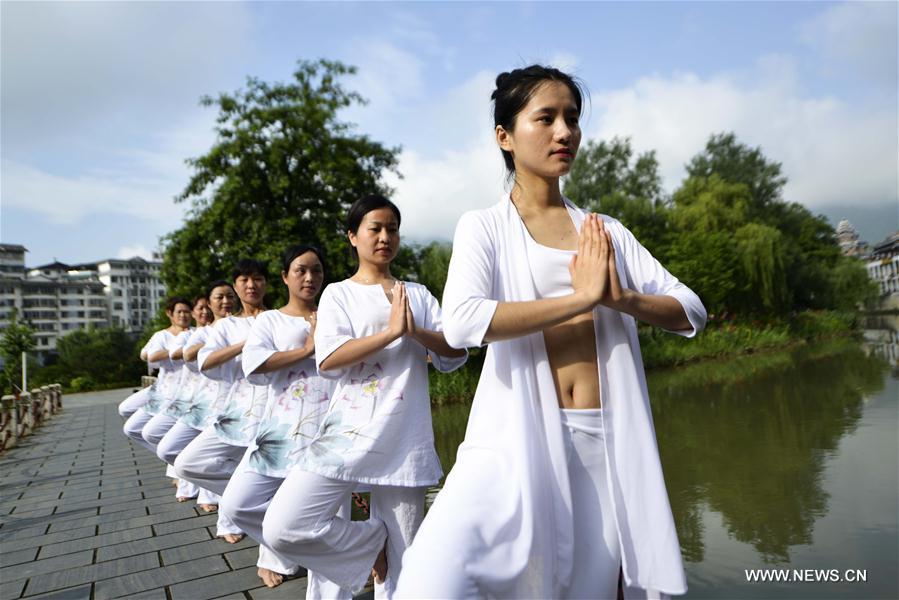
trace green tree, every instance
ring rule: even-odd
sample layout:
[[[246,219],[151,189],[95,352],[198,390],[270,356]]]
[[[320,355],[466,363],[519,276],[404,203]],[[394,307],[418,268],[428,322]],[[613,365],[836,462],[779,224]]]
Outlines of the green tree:
[[[421,249],[418,270],[418,281],[426,286],[437,299],[441,300],[446,281],[449,263],[452,252],[452,245],[447,243],[433,242]]]
[[[610,141],[590,141],[580,150],[564,185],[564,194],[586,209],[607,214],[620,220],[652,253],[659,250],[666,227],[661,180],[658,170],[658,163],[654,151],[646,152],[635,157],[629,138],[614,138]]]
[[[728,182],[745,184],[749,189],[751,201],[748,207],[750,220],[767,220],[771,207],[782,202],[782,191],[787,179],[782,173],[781,164],[767,159],[759,147],[753,148],[739,142],[733,132],[711,135],[704,150],[692,158],[686,167],[688,177],[708,178],[714,174]]]
[[[92,382],[98,384],[136,384],[145,372],[145,365],[139,358],[139,348],[123,329],[117,328],[104,329],[76,330],[60,338],[57,342],[58,361],[53,367],[62,379],[67,383],[76,378],[87,378]]]
[[[4,393],[11,389],[13,384],[21,384],[20,375],[22,367],[22,353],[31,351],[35,348],[34,331],[28,323],[19,322],[17,309],[13,308],[10,314],[8,323],[0,336],[0,355],[3,359],[4,364],[0,386]]]
[[[290,83],[269,83],[250,77],[244,89],[201,99],[202,105],[217,108],[217,141],[206,154],[188,161],[194,172],[177,201],[190,201],[193,205],[184,226],[164,238],[165,252],[162,276],[171,293],[192,293],[201,290],[209,281],[227,275],[231,265],[240,257],[253,256],[267,263],[274,281],[280,270],[279,254],[288,243],[315,243],[325,251],[332,279],[347,276],[352,267],[343,224],[346,209],[354,201],[367,193],[389,193],[382,179],[384,172],[396,170],[398,148],[388,148],[354,131],[353,126],[338,119],[340,110],[365,101],[358,93],[346,90],[339,81],[356,70],[336,61],[299,61]],[[271,285],[273,299],[286,300],[286,294],[281,285]]]

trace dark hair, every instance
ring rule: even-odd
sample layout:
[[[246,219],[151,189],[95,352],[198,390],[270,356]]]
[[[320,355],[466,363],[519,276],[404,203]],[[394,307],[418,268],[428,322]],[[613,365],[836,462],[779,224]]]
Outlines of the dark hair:
[[[165,305],[165,311],[168,313],[172,313],[175,309],[178,304],[183,304],[187,306],[192,310],[193,306],[191,302],[186,298],[182,296],[172,296],[167,299]]]
[[[392,210],[396,217],[398,227],[401,223],[401,214],[399,208],[392,202],[384,196],[377,194],[369,194],[354,202],[348,211],[346,225],[348,231],[356,233],[365,215],[373,210],[384,208],[388,208]],[[351,246],[350,249],[354,257],[359,257],[355,248]]]
[[[214,289],[219,287],[226,286],[230,288],[234,294],[234,297],[237,298],[236,293],[233,287],[232,283],[224,280],[217,280],[210,283],[207,287],[205,297],[209,300]]]
[[[265,265],[260,261],[253,259],[244,258],[237,261],[231,273],[231,278],[234,282],[238,277],[243,276],[261,275],[263,278],[268,279],[268,274]]]
[[[555,68],[535,64],[527,67],[501,73],[496,77],[496,88],[491,95],[494,107],[494,126],[500,126],[509,133],[513,131],[518,113],[524,108],[540,85],[548,81],[560,82],[568,87],[574,97],[579,117],[582,113],[583,97],[587,95],[586,89],[578,79]],[[500,149],[509,175],[515,172],[514,160],[510,152]]]
[[[306,244],[294,244],[286,248],[282,254],[282,272],[289,271],[290,266],[296,258],[308,252],[313,252],[318,258],[324,271],[326,272],[326,262],[321,250],[314,246]]]
[[[199,294],[201,295],[196,295],[193,299],[192,303],[192,307],[196,307],[196,306],[200,300],[208,300],[207,295]]]

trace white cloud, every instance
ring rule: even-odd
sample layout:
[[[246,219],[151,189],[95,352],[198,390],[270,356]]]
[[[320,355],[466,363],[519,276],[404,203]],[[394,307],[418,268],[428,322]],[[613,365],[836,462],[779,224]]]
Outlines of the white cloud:
[[[643,151],[656,149],[666,188],[672,190],[685,175],[684,164],[703,148],[710,134],[732,130],[743,143],[760,147],[769,159],[781,162],[789,180],[785,190],[785,198],[812,207],[850,202],[869,205],[897,199],[897,116],[894,110],[860,112],[831,97],[804,97],[800,92],[789,63],[769,58],[761,62],[753,77],[726,75],[704,79],[690,73],[643,77],[627,88],[593,94],[596,127],[591,137],[606,139],[616,136],[630,136],[636,149]]]
[[[821,51],[837,64],[832,66],[843,68],[847,66],[871,79],[880,81],[895,87],[897,79],[897,22],[899,18],[899,5],[895,2],[848,2],[829,7],[820,14],[801,25],[799,29],[800,39],[813,48]]]
[[[443,101],[432,105],[427,114],[414,116],[415,121],[433,124],[431,134],[444,150],[434,154],[426,154],[427,148],[417,151],[405,149],[400,156],[399,167],[404,179],[389,178],[388,182],[396,191],[393,198],[403,213],[403,236],[411,240],[451,239],[458,219],[465,211],[489,206],[495,203],[503,189],[505,173],[501,156],[494,139],[488,101],[493,85],[493,74],[481,72],[447,93]]]

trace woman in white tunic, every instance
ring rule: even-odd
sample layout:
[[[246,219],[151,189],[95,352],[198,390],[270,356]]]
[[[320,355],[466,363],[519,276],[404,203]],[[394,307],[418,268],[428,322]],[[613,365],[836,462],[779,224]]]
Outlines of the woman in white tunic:
[[[706,315],[699,298],[662,267],[617,220],[583,212],[561,195],[558,179],[569,171],[580,142],[581,91],[571,77],[554,69],[534,66],[499,75],[493,96],[496,138],[515,181],[511,193],[491,208],[465,213],[457,226],[444,297],[446,336],[455,348],[490,343],[471,411],[468,427],[455,464],[406,557],[397,596],[408,598],[441,597],[616,598],[619,571],[623,571],[626,596],[645,597],[684,593],[686,587],[678,541],[661,471],[637,337],[635,318],[690,337],[704,326]]]
[[[194,329],[181,352],[186,368],[193,373],[196,379],[189,399],[185,401],[188,390],[180,389],[176,401],[179,405],[178,420],[157,444],[157,456],[171,466],[180,452],[204,429],[212,424],[216,401],[224,397],[229,388],[227,384],[207,377],[200,372],[197,362],[197,354],[205,344],[211,327],[207,326]],[[209,285],[205,296],[213,320],[224,318],[232,314],[237,302],[237,296],[231,284],[221,279]],[[219,495],[199,486],[198,505],[207,513],[218,509]],[[240,531],[228,521],[220,534]]]
[[[324,280],[324,260],[318,248],[298,243],[287,248],[282,257],[282,279],[289,292],[289,302],[278,310],[267,311],[256,318],[242,351],[242,368],[250,383],[268,386],[267,404],[255,438],[230,480],[223,496],[220,508],[241,529],[261,544],[257,572],[267,586],[274,587],[280,584],[285,576],[295,574],[300,567],[264,546],[262,531],[262,521],[269,504],[288,472],[298,461],[307,445],[314,437],[327,410],[333,383],[319,376],[315,364],[313,334],[316,322],[316,299]],[[350,598],[352,594],[310,571],[307,575],[306,598]],[[351,515],[348,495],[340,516],[347,519]]]
[[[171,350],[179,345],[178,335],[189,328],[191,321],[191,304],[187,299],[180,297],[173,297],[166,302],[166,314],[170,321],[170,327],[156,332],[151,338],[146,347],[147,359],[151,367],[159,369],[156,380],[149,388],[147,395],[147,402],[130,416],[123,426],[124,434],[155,454],[155,447],[147,442],[142,435],[143,428],[151,418],[159,412],[161,406],[168,402],[174,395],[181,376],[181,365],[173,362],[170,356]]]
[[[149,399],[150,387],[143,387],[130,395],[118,405],[118,413],[126,420],[132,416],[137,410],[145,405]],[[148,357],[150,349],[157,345],[156,336],[162,333],[157,331],[147,342],[141,350],[139,356],[141,360],[149,363]],[[149,367],[154,367],[150,363]]]
[[[231,476],[256,433],[256,428],[267,398],[267,387],[250,384],[244,376],[241,364],[241,354],[246,339],[256,317],[266,310],[263,304],[266,287],[266,271],[263,263],[250,259],[241,259],[232,272],[234,287],[243,307],[239,315],[226,317],[215,322],[204,346],[199,350],[197,359],[200,370],[208,377],[230,385],[221,406],[216,412],[213,423],[189,443],[173,462],[177,475],[219,495],[223,493]],[[223,520],[228,517],[221,513],[218,526],[220,536],[230,543],[235,543],[243,538],[243,532],[225,526]]]
[[[439,304],[423,285],[394,280],[389,267],[399,248],[400,211],[388,199],[373,195],[357,201],[348,212],[348,236],[360,263],[354,277],[328,286],[321,297],[315,334],[315,357],[321,375],[339,378],[323,424],[298,463],[288,474],[269,506],[263,525],[264,540],[275,550],[351,591],[362,589],[380,552],[386,549],[376,565],[376,597],[391,597],[401,568],[401,557],[421,522],[425,488],[438,482],[442,473],[434,447],[428,390],[428,357],[438,370],[450,371],[464,364],[467,353],[449,347],[443,337]],[[358,484],[371,484],[371,515],[368,521],[351,521],[337,514],[346,498]]]
[[[212,314],[209,310],[205,296],[199,296],[194,300],[191,315],[197,327],[180,332],[173,343],[169,347],[170,361],[173,366],[180,367],[179,378],[174,393],[161,404],[157,413],[147,422],[142,431],[142,436],[147,443],[155,449],[163,437],[177,421],[186,403],[192,395],[196,381],[194,374],[189,368],[183,358],[183,350],[191,335],[197,330],[204,327],[212,322]]]

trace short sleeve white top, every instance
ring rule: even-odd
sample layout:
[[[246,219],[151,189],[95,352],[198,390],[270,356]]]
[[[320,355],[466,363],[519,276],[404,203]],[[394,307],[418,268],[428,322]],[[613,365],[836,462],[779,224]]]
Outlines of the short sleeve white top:
[[[231,384],[221,408],[215,417],[214,428],[220,440],[231,445],[246,446],[255,438],[256,430],[264,408],[267,397],[267,386],[252,385],[244,376],[242,368],[241,354],[218,366],[203,371],[207,377]],[[209,356],[216,351],[246,340],[256,317],[238,317],[230,316],[215,322],[205,345],[198,353],[198,361],[201,369]]]
[[[272,310],[257,316],[244,346],[242,363],[245,376],[252,384],[267,385],[267,402],[254,440],[249,446],[250,456],[246,466],[251,470],[272,477],[285,477],[289,469],[297,463],[305,449],[314,437],[327,411],[330,398],[337,383],[319,376],[313,355],[285,368],[262,374],[252,373],[276,352],[294,350],[305,345],[311,326],[305,318],[286,314],[278,310]]]
[[[180,381],[182,361],[173,361],[170,356],[160,360],[148,363],[159,370],[156,381],[151,387],[149,399],[143,408],[145,412],[154,415],[165,409],[174,397]],[[148,356],[163,350],[169,352],[178,345],[178,336],[166,330],[160,330],[153,335],[145,347]]]
[[[338,378],[337,386],[318,434],[304,453],[301,464],[303,469],[336,479],[379,485],[416,487],[436,484],[443,475],[434,446],[428,387],[428,350],[409,336],[403,336],[359,363],[338,371],[319,371],[323,376]],[[391,305],[380,285],[365,285],[345,280],[329,285],[323,292],[319,306],[315,340],[317,365],[347,341],[379,333],[387,327]],[[417,326],[433,330],[442,330],[440,306],[424,285],[406,282],[406,292]],[[430,353],[432,363],[440,371],[451,371],[462,365],[468,356],[449,358]]]
[[[220,409],[231,384],[222,382],[208,377],[199,370],[198,359],[191,361],[186,361],[186,367],[196,374],[198,378],[192,397],[179,418],[181,422],[197,430],[201,430],[212,424],[214,417]],[[194,329],[184,347],[192,347],[198,345],[205,345],[212,325]]]

